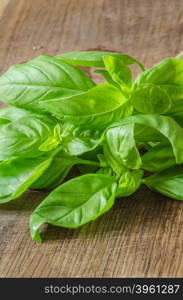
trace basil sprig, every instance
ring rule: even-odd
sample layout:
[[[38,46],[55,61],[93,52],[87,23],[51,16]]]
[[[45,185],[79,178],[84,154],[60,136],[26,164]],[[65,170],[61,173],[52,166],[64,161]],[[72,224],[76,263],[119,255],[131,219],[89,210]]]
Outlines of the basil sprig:
[[[174,199],[183,200],[183,65],[181,57],[165,59],[152,67],[146,70],[139,61],[125,54],[99,51],[78,51],[63,54],[53,57],[45,55],[36,58],[31,61],[11,67],[7,72],[0,77],[0,100],[9,106],[0,110],[0,203],[11,201],[21,196],[28,188],[40,190],[45,189],[52,190],[31,215],[30,222],[31,237],[36,241],[41,241],[40,227],[45,222],[55,226],[70,228],[76,228],[96,219],[111,208],[116,198],[126,197],[132,194],[143,184],[155,191]],[[91,67],[104,78],[105,82],[97,85],[80,67]],[[80,175],[68,180],[68,174],[75,165]],[[141,73],[134,80],[131,65],[136,65]],[[149,171],[149,175],[144,177],[144,171]]]

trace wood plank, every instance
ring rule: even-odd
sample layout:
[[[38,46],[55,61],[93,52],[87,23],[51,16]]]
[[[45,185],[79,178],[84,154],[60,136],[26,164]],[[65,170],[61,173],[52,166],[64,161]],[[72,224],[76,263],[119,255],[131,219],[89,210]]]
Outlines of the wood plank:
[[[9,1],[10,0],[1,0],[0,7],[0,17],[1,17],[3,13],[5,8],[7,5]]]
[[[139,277],[179,277],[183,277],[183,260],[182,256],[183,240],[182,232],[183,228],[183,210],[182,203],[165,198],[142,187],[136,194],[129,198],[118,200],[112,210],[96,221],[76,230],[67,230],[50,226],[44,236],[44,244],[38,244],[31,241],[28,227],[29,217],[33,210],[45,195],[44,193],[28,192],[20,199],[0,207],[0,277],[101,277]],[[43,53],[54,55],[67,51],[95,49],[120,51],[133,56],[142,61],[147,67],[167,56],[173,56],[183,50],[182,32],[183,28],[183,2],[179,0],[170,1],[166,0],[93,0],[89,1],[81,0],[10,0],[3,12],[0,22],[0,72],[4,71],[12,64],[25,61]]]

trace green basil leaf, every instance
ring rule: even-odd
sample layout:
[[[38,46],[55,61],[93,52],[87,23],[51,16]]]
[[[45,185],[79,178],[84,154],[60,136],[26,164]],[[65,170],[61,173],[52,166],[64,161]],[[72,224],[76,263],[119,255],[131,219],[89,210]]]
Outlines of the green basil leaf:
[[[78,126],[85,126],[85,128],[90,129],[95,128],[99,130],[105,129],[108,125],[115,121],[119,120],[124,117],[132,114],[132,106],[128,103],[126,99],[118,89],[111,85],[107,83],[103,83],[95,87],[84,93],[67,98],[62,100],[46,101],[41,105],[45,109],[59,119],[65,122],[69,122]]]
[[[78,159],[72,157],[63,151],[60,151],[60,152],[56,154],[47,170],[31,185],[32,190],[33,189],[47,189],[54,188],[62,183],[65,178],[68,174],[72,167],[77,163],[78,163]]]
[[[122,174],[121,175],[118,183],[118,187],[116,192],[116,196],[119,197],[126,197],[132,195],[140,186],[142,182],[143,172],[142,170],[135,170],[131,171],[127,170]]]
[[[5,74],[0,77],[0,99],[5,102],[14,106],[37,110],[39,107],[39,102],[55,98],[63,98],[86,91],[96,85],[91,81],[91,79],[80,70],[62,61],[50,56],[40,56],[26,63],[11,67]]]
[[[51,117],[47,117],[46,115],[42,115],[34,117],[24,117],[13,122],[10,122],[0,127],[0,160],[8,159],[15,157],[35,157],[43,155],[43,152],[38,149],[49,137],[54,137],[54,129],[57,124],[57,120]],[[50,150],[55,147],[54,143],[53,146]]]
[[[129,89],[132,85],[132,73],[129,67],[122,62],[121,61],[121,60],[114,56],[111,56],[107,55],[103,57],[104,63],[106,68],[113,80],[115,82],[121,86],[127,86]]]
[[[44,222],[54,225],[69,228],[76,228],[85,224],[95,219],[110,209],[114,202],[116,187],[116,180],[112,176],[97,174],[88,174],[70,180],[60,186],[48,195],[48,196],[36,209],[31,217],[30,224],[32,238],[37,241],[42,241],[39,232],[39,228]]]
[[[136,142],[140,145],[143,143],[155,143],[162,142],[166,143],[167,142],[167,138],[164,136],[154,128],[145,126],[145,125],[138,123],[136,123],[135,126],[134,130],[135,130],[134,134]]]
[[[39,150],[42,151],[50,151],[58,146],[61,142],[61,135],[60,137],[61,126],[62,125],[58,124],[54,127],[53,134],[53,135],[49,137],[39,146]]]
[[[122,120],[111,125],[108,129],[109,131],[109,128],[120,127],[126,124],[129,124],[134,123],[136,128],[136,124],[139,124],[145,127],[144,132],[145,130],[149,131],[149,127],[156,130],[158,132],[165,138],[166,138],[166,142],[168,142],[171,144],[176,161],[176,163],[182,163],[183,161],[183,145],[182,141],[183,135],[183,128],[180,127],[176,121],[175,121],[171,118],[166,116],[162,116],[153,114],[154,115],[137,115],[126,118]],[[135,139],[139,141],[144,141],[144,137],[139,134],[140,130],[135,133]],[[138,132],[138,137],[137,135]]]
[[[81,155],[87,152],[92,151],[98,147],[100,145],[101,141],[101,132],[100,132],[96,130],[87,130],[81,127],[77,127],[73,124],[65,123],[62,127],[61,132],[62,146],[65,152],[69,153],[71,155]]]
[[[172,147],[169,145],[160,144],[154,147],[153,147],[142,156],[142,168],[148,171],[153,172],[159,172],[171,167],[172,166],[176,164],[175,158]]]
[[[151,189],[160,193],[168,197],[178,200],[183,200],[183,165],[177,165],[166,170],[148,177],[144,179],[144,183]]]
[[[80,165],[91,168],[95,168],[99,167],[99,163],[98,162],[80,158],[72,156],[63,151],[59,151],[54,157],[49,167],[42,175],[37,181],[35,181],[31,187],[33,189],[47,189],[54,188],[62,183],[65,178],[68,174],[71,169],[74,165]]]
[[[134,136],[134,123],[132,122],[130,123],[129,123],[117,126],[111,127],[106,131],[103,143],[104,150],[104,154],[109,164],[117,174],[121,174],[124,170],[124,168],[136,169],[140,168],[142,163],[141,160],[140,155],[136,146],[136,144]]]
[[[183,84],[181,85],[172,85],[174,84],[170,85],[170,84],[168,85],[162,85],[160,86],[163,91],[167,94],[168,94],[172,101],[172,104],[178,100],[183,97]]]
[[[152,83],[158,85],[160,85],[161,89],[165,91],[173,100],[180,99],[183,95],[183,63],[180,59],[174,58],[168,58],[161,61],[161,62],[146,70],[138,76],[136,82],[137,84],[148,83]]]
[[[104,79],[109,83],[117,87],[118,89],[119,87],[119,86],[111,77],[108,71],[107,71],[103,69],[98,69],[93,72],[100,74],[101,74]]]
[[[114,176],[115,175],[113,171],[110,167],[102,167],[104,168],[100,168],[97,172],[97,174],[104,174]]]
[[[160,87],[151,83],[144,83],[146,84],[141,84],[136,87],[132,92],[130,98],[130,100],[136,110],[139,112],[147,114],[152,114],[156,113],[161,114],[166,112],[171,106],[171,99],[167,93],[163,91]]]
[[[20,119],[24,117],[36,117],[37,115],[40,116],[40,115],[35,113],[31,111],[25,110],[20,108],[12,107],[11,106],[9,107],[1,108],[0,111],[0,120],[5,119],[3,120],[7,120],[7,123],[15,121]]]
[[[137,81],[139,83],[152,83],[161,85],[165,84],[169,84],[182,85],[183,81],[183,63],[180,59],[174,58],[166,58],[159,63],[153,66],[153,67],[146,70],[138,76]]]
[[[40,177],[49,166],[52,160],[52,157],[40,157],[35,159],[28,158],[24,159],[18,158],[6,160],[0,163],[0,179],[1,177],[0,186],[0,203],[5,203],[17,198],[23,194],[32,184],[35,181]]]
[[[127,55],[118,53],[101,51],[75,51],[73,52],[65,53],[61,55],[58,55],[57,58],[74,65],[92,67],[104,67],[103,56],[108,55],[116,57],[120,59],[123,64],[127,64],[128,65],[133,64],[137,64],[139,68],[143,71],[144,69],[143,65],[138,61]]]
[[[181,99],[172,103],[172,107],[164,114],[171,117],[182,127],[183,127],[183,99]]]
[[[94,149],[99,145],[100,141],[99,139],[95,139],[91,137],[90,138],[88,137],[68,137],[68,139],[63,141],[63,147],[64,151],[65,151],[71,155],[81,155]]]

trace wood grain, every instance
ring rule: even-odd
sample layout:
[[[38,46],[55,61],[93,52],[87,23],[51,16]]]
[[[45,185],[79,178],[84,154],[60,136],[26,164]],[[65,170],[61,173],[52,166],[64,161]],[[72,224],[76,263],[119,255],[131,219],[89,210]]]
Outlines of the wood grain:
[[[10,0],[1,0],[0,7],[0,18],[2,16],[3,12],[9,1]]]
[[[20,199],[0,207],[0,277],[158,277],[183,277],[183,258],[182,254],[183,246],[183,203],[165,198],[142,187],[136,194],[129,198],[118,200],[112,210],[96,221],[77,230],[67,230],[50,226],[44,236],[44,244],[38,244],[31,241],[28,227],[29,217],[33,210],[46,193],[28,192]],[[123,52],[133,56],[142,61],[147,67],[167,56],[173,56],[183,50],[183,2],[179,0],[170,1],[166,0],[89,0],[10,0],[2,13],[0,23],[0,70],[2,74],[11,64],[25,61],[43,53],[54,55],[60,53],[73,50],[106,49]]]

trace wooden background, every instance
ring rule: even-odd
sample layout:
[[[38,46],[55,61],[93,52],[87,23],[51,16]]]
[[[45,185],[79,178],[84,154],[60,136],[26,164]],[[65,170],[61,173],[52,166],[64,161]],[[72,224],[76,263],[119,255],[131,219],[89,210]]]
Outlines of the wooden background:
[[[136,194],[129,198],[118,200],[112,210],[96,221],[77,230],[68,230],[49,226],[42,245],[31,241],[28,227],[29,217],[33,210],[43,197],[43,193],[33,192],[27,192],[22,198],[0,207],[0,277],[7,277],[158,277],[183,277],[183,204],[177,201],[171,200],[153,193],[143,187]],[[36,0],[0,0],[0,72],[5,71],[10,65],[28,60],[40,54],[45,53],[53,55],[72,50],[105,49],[124,52],[135,57],[143,62],[147,67],[167,56],[174,56],[183,49],[183,0],[177,0]]]

